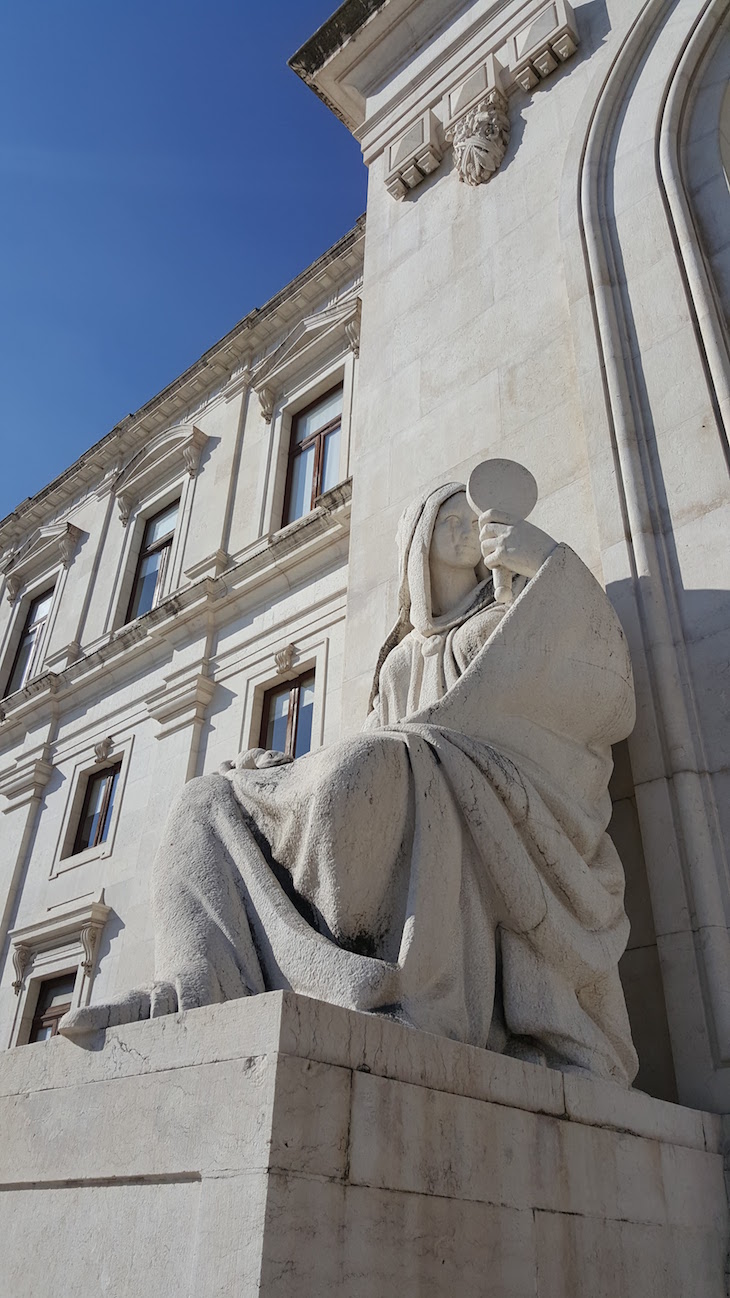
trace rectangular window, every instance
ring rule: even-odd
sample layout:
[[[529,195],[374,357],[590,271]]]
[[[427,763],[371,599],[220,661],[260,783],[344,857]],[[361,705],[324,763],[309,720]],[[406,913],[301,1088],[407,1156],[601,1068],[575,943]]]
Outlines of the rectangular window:
[[[339,470],[343,390],[341,386],[334,389],[294,417],[292,428],[287,486],[283,522],[287,524],[310,512],[315,506],[317,498],[339,482]]]
[[[32,600],[25,622],[21,638],[5,692],[6,696],[22,688],[31,677],[36,674],[40,666],[38,652],[53,601],[54,587]]]
[[[122,760],[89,776],[85,792],[81,813],[72,851],[75,854],[104,843],[108,836]]]
[[[145,527],[132,593],[127,613],[127,622],[143,615],[156,606],[161,598],[167,572],[179,507],[179,500],[167,506],[148,520]]]
[[[260,745],[267,750],[279,751],[298,758],[311,750],[315,675],[312,671],[287,684],[267,691],[264,697]]]
[[[71,1007],[74,988],[76,980],[76,972],[41,981],[35,1012],[28,1039],[30,1043],[46,1040],[57,1034],[59,1020]]]

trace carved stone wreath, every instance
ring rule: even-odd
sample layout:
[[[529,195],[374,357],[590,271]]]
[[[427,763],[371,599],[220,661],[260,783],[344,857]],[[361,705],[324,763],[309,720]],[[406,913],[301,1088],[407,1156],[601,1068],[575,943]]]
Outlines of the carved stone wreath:
[[[460,181],[475,186],[487,182],[499,167],[504,157],[510,137],[510,127],[506,100],[499,90],[492,90],[488,95],[446,131],[446,137],[453,142],[454,164]]]

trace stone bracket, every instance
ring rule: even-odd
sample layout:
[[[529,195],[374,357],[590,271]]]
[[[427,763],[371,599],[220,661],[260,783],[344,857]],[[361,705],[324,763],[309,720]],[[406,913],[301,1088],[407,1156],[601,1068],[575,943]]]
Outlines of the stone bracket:
[[[184,671],[178,676],[174,674],[166,678],[163,688],[147,701],[148,713],[160,726],[156,738],[162,739],[181,729],[202,721],[215,691],[215,682],[200,670]]]
[[[16,763],[0,772],[0,793],[8,801],[2,810],[5,814],[28,804],[32,799],[40,797],[54,770],[50,757],[50,747],[44,742],[28,753],[21,754]]]

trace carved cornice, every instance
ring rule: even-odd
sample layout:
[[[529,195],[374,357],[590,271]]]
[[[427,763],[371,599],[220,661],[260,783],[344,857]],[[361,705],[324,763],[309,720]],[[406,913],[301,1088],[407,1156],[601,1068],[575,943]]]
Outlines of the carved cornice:
[[[13,765],[0,772],[0,793],[7,801],[7,805],[2,809],[5,814],[27,805],[31,801],[40,797],[54,770],[54,766],[50,760],[50,747],[44,743],[27,753],[22,753]]]
[[[69,568],[83,531],[67,521],[38,528],[20,547],[6,553],[0,561],[0,571],[6,578],[8,600],[13,604],[22,589],[32,578],[53,570],[59,563],[65,568]]]
[[[310,310],[313,298],[330,296],[333,284],[350,285],[362,272],[365,221],[362,216],[352,229],[264,305],[253,310],[188,369],[138,411],[126,417],[58,477],[0,521],[0,550],[6,554],[30,533],[92,493],[107,494],[115,484],[121,465],[147,445],[159,429],[189,418],[202,401],[219,391],[224,400],[228,394],[228,380],[232,375],[234,387],[242,377],[241,367],[268,347],[289,328],[293,314]]]
[[[473,0],[466,13],[457,9],[450,23],[445,12],[440,31],[434,38],[434,9],[426,0],[391,0],[375,13],[362,11],[346,35],[340,13],[331,31],[332,49],[327,58],[321,57],[328,24],[290,61],[293,67],[360,139],[368,167],[385,152],[385,185],[394,198],[401,200],[437,169],[448,143],[453,140],[456,174],[468,184],[482,184],[494,174],[503,159],[509,137],[507,98],[516,91],[529,91],[575,53],[578,43],[577,24],[568,0],[506,0],[497,6],[488,0]]]

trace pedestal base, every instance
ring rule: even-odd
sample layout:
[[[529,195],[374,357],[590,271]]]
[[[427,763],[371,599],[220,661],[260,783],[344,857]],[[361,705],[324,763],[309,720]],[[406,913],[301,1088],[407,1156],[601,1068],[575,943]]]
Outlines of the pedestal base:
[[[90,1295],[227,1298],[261,1294],[278,1298],[445,1298],[623,1298],[723,1298],[728,1228],[720,1118],[522,1063],[287,993],[276,993],[108,1031],[85,1048],[60,1038],[0,1055],[0,1250],[3,1292],[16,1298],[86,1298]]]

